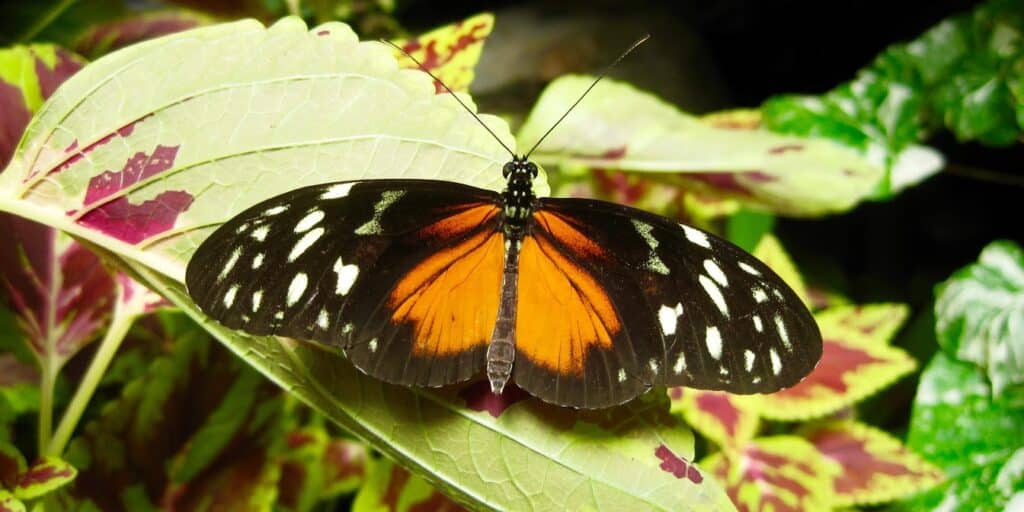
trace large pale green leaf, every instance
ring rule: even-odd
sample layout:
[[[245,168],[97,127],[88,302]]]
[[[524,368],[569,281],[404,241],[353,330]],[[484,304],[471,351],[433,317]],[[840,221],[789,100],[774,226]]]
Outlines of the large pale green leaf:
[[[281,339],[249,337],[222,327],[201,316],[181,286],[186,261],[199,242],[224,220],[257,201],[300,186],[326,181],[367,177],[438,177],[489,188],[500,188],[504,151],[448,94],[437,95],[429,77],[418,71],[399,71],[390,50],[377,42],[358,43],[348,26],[334,23],[308,30],[299,20],[286,19],[267,29],[252,21],[200,28],[125,48],[96,61],[63,85],[30,126],[11,166],[0,177],[0,207],[68,231],[102,250],[200,322],[230,348],[276,382],[449,495],[475,508],[642,509],[730,509],[725,492],[688,462],[693,458],[693,434],[668,413],[668,403],[648,400],[594,414],[544,406],[524,396],[497,400],[484,388],[444,393],[385,385],[356,371],[345,359],[310,344]],[[503,122],[485,115],[485,120],[511,147],[512,141]],[[548,192],[543,178],[538,184],[541,193]]]
[[[828,140],[784,135],[757,128],[724,128],[687,114],[655,96],[622,82],[604,79],[545,140],[534,155],[541,163],[658,173],[659,178],[688,178],[780,213],[792,215],[816,215],[848,209],[871,193],[883,175],[884,168],[850,149]],[[556,80],[545,90],[519,134],[521,143],[532,145],[573,103],[594,79],[587,76],[566,76]]]
[[[1024,251],[1011,241],[994,242],[983,250],[977,262],[958,271],[948,280],[938,287],[936,303],[936,330],[939,342],[946,352],[958,359],[970,362],[984,368],[995,390],[999,393],[1009,385],[1024,384]]]

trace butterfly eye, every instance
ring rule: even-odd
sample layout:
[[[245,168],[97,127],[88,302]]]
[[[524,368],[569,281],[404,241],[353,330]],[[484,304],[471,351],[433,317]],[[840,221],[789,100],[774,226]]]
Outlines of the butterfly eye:
[[[507,162],[503,167],[502,173],[504,178],[507,178],[514,172],[515,168],[514,164],[511,162]]]
[[[538,176],[538,169],[536,165],[531,162],[527,164],[527,169],[531,174],[534,179]]]

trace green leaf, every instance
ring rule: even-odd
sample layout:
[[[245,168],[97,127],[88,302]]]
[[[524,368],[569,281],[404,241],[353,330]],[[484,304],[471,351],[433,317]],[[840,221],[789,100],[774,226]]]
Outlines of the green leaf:
[[[22,502],[16,498],[8,490],[0,489],[0,512],[25,512],[26,508]]]
[[[914,403],[908,437],[908,445],[944,471],[948,478],[947,483],[910,501],[908,507],[917,510],[938,507],[953,510],[1012,510],[1024,503],[1024,443],[1020,435],[1024,430],[1024,387],[1018,386],[1006,389],[1003,393],[995,393],[982,372],[970,364],[956,361],[943,352],[938,352],[923,373]]]
[[[366,483],[359,489],[352,507],[353,512],[410,512],[416,510],[440,510],[456,512],[464,510],[449,498],[432,487],[425,481],[387,459],[378,459],[371,463]]]
[[[254,21],[204,27],[122,49],[94,63],[64,84],[33,122],[11,166],[0,177],[0,207],[41,220],[100,246],[152,287],[188,313],[245,360],[298,397],[458,500],[479,507],[516,508],[545,505],[569,508],[728,508],[726,495],[708,479],[698,483],[665,470],[661,453],[692,461],[693,435],[667,412],[667,403],[638,402],[597,416],[539,405],[530,399],[512,404],[497,416],[468,406],[467,399],[434,391],[389,386],[361,374],[345,360],[314,345],[282,339],[251,337],[219,326],[199,313],[180,285],[189,255],[203,238],[226,219],[259,200],[311,183],[366,177],[439,177],[494,189],[504,185],[499,168],[508,158],[503,149],[447,94],[436,95],[429,76],[413,70],[399,70],[387,47],[375,42],[358,44],[349,27],[335,23],[309,30],[296,19],[285,19],[267,30]],[[120,414],[120,431],[132,432],[130,450],[110,433],[96,438],[106,450],[90,454],[94,465],[103,457],[108,471],[125,471],[125,457],[140,457],[160,408]],[[505,123],[484,115],[489,125],[511,145]],[[127,83],[146,88],[147,94],[123,95]],[[124,178],[113,189],[103,185],[112,177]],[[138,431],[124,424],[138,415]],[[538,192],[548,192],[542,178]]]
[[[1024,383],[1024,268],[1024,253],[1018,245],[1007,241],[990,243],[982,252],[977,262],[961,269],[936,288],[936,331],[940,345],[946,353],[957,359],[974,363],[984,369],[996,392],[1000,393],[1008,386]]]
[[[45,456],[29,467],[21,474],[17,485],[13,490],[15,496],[21,500],[28,500],[38,498],[54,491],[73,481],[77,474],[76,469],[69,463],[57,457]]]
[[[756,206],[782,214],[808,216],[846,210],[871,193],[883,174],[883,169],[854,151],[828,140],[781,135],[759,128],[724,128],[714,125],[722,120],[705,122],[681,111],[653,95],[618,81],[605,78],[544,141],[534,154],[537,161],[548,164],[652,173],[652,177],[669,180],[687,179]],[[547,87],[519,133],[519,139],[525,144],[533,144],[550,127],[593,81],[593,76],[563,76]]]

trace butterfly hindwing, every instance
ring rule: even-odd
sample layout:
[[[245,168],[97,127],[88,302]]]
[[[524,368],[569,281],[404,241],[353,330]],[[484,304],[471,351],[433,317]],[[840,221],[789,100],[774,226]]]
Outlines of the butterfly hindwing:
[[[655,215],[611,203],[579,199],[542,198],[534,218],[533,235],[539,247],[547,247],[590,279],[609,299],[614,309],[599,318],[613,327],[607,336],[613,343],[590,342],[582,352],[571,336],[542,340],[520,336],[516,345],[520,355],[514,376],[521,387],[559,404],[589,407],[624,402],[651,385],[680,385],[742,393],[771,392],[794,384],[814,367],[821,354],[820,333],[812,316],[788,286],[762,262],[723,239]],[[563,357],[580,357],[584,372],[556,371],[530,355],[536,342],[562,346]],[[529,277],[528,244],[524,243],[521,283]]]
[[[258,335],[280,335],[317,341],[341,347],[352,362],[364,372],[388,382],[434,386],[463,381],[483,371],[487,340],[496,318],[503,257],[497,193],[447,182],[419,180],[370,180],[319,185],[291,191],[257,205],[230,219],[205,241],[191,258],[185,279],[190,293],[203,312],[227,326]]]

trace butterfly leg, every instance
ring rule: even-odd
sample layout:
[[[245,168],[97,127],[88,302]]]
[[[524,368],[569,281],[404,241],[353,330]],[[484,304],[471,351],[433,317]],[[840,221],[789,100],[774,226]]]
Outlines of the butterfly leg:
[[[501,288],[501,298],[494,330],[487,351],[487,374],[493,393],[500,394],[510,377],[515,356],[515,328],[518,278],[518,259],[521,242],[514,238],[506,238],[506,245],[504,271]]]

